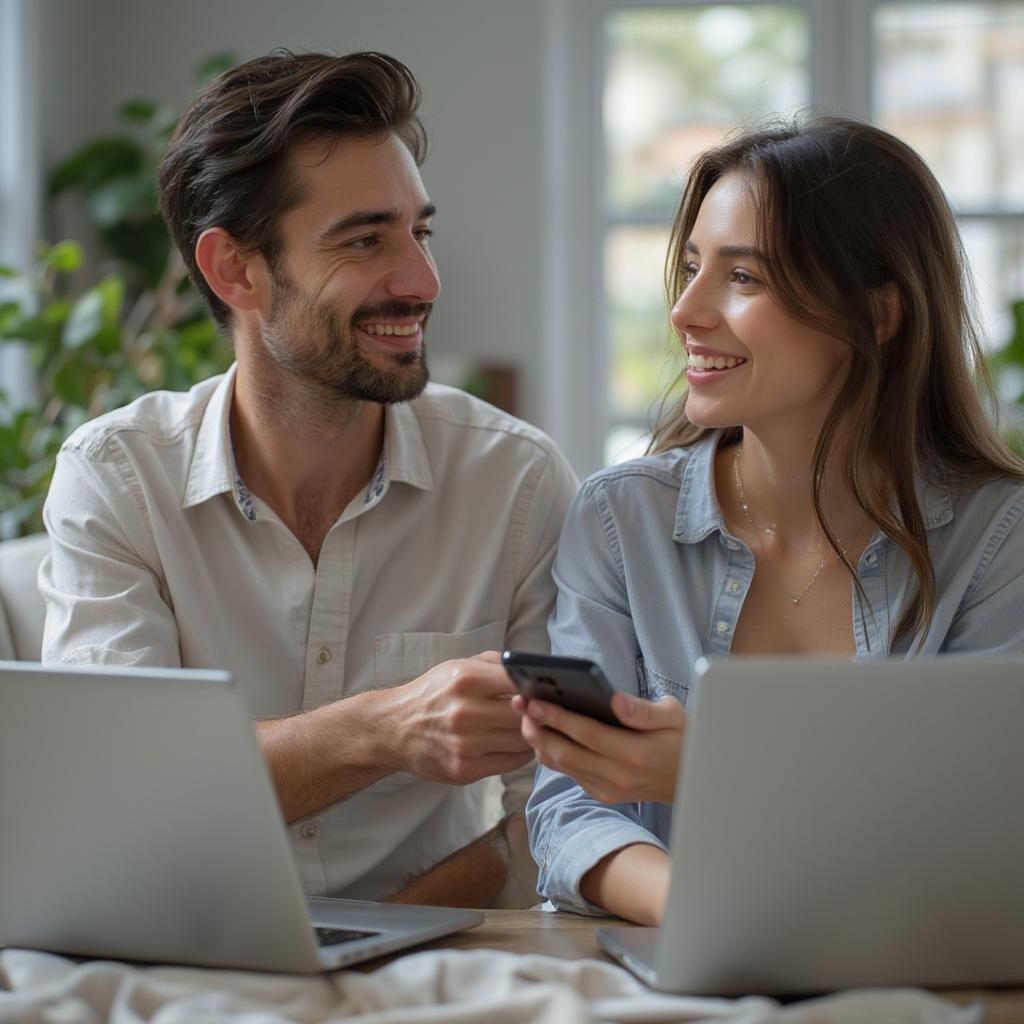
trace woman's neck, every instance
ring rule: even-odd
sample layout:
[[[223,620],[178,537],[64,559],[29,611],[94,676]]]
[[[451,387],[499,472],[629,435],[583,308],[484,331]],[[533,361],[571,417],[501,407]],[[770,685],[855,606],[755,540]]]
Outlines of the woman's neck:
[[[716,484],[720,504],[728,522],[773,537],[784,546],[803,551],[824,551],[831,547],[815,512],[813,497],[814,443],[773,445],[745,429],[741,440],[735,445],[719,450],[716,460]],[[820,495],[824,517],[833,535],[842,546],[865,527],[866,519],[842,477],[842,458],[832,455],[826,465]]]

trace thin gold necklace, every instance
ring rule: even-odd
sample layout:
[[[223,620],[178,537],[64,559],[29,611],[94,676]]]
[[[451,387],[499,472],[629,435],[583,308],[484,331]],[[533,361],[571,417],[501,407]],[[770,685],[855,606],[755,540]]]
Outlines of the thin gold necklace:
[[[740,465],[743,445],[737,445],[734,461],[734,477],[741,509],[748,524],[754,530],[773,536],[778,532],[777,523],[762,524],[755,521],[746,496],[742,481]],[[813,574],[805,586],[796,595],[789,590],[782,573],[759,537],[758,543],[762,553],[775,572],[792,604],[796,606],[816,581],[827,564],[828,555],[823,556]],[[840,541],[842,557],[846,557],[846,548]],[[808,554],[808,549],[795,548]]]

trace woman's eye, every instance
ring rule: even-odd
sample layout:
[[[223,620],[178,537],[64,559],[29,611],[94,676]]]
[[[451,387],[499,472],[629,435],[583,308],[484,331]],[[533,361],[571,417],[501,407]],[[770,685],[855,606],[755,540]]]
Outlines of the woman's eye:
[[[734,282],[742,286],[756,283],[756,279],[746,272],[739,270],[734,270],[732,273],[732,278]]]
[[[683,268],[683,280],[684,284],[689,284],[696,276],[700,268],[696,264],[691,262],[686,264]]]

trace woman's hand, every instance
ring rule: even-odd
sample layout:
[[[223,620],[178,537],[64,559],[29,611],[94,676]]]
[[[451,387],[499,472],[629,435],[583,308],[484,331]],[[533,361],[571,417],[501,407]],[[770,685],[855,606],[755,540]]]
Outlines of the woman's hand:
[[[608,804],[639,801],[673,802],[687,717],[679,702],[669,696],[656,703],[618,692],[613,696],[612,709],[626,728],[616,728],[541,700],[527,700],[520,695],[513,698],[512,707],[522,715],[521,727],[523,739],[534,749],[538,762],[572,778],[597,800]]]

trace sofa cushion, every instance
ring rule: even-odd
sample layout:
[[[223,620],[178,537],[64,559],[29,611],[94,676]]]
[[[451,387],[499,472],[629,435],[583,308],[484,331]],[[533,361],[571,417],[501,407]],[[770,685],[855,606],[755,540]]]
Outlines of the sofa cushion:
[[[40,659],[45,610],[45,606],[37,585],[37,574],[40,563],[49,550],[49,540],[47,534],[39,534],[0,543],[0,659],[36,661]]]

